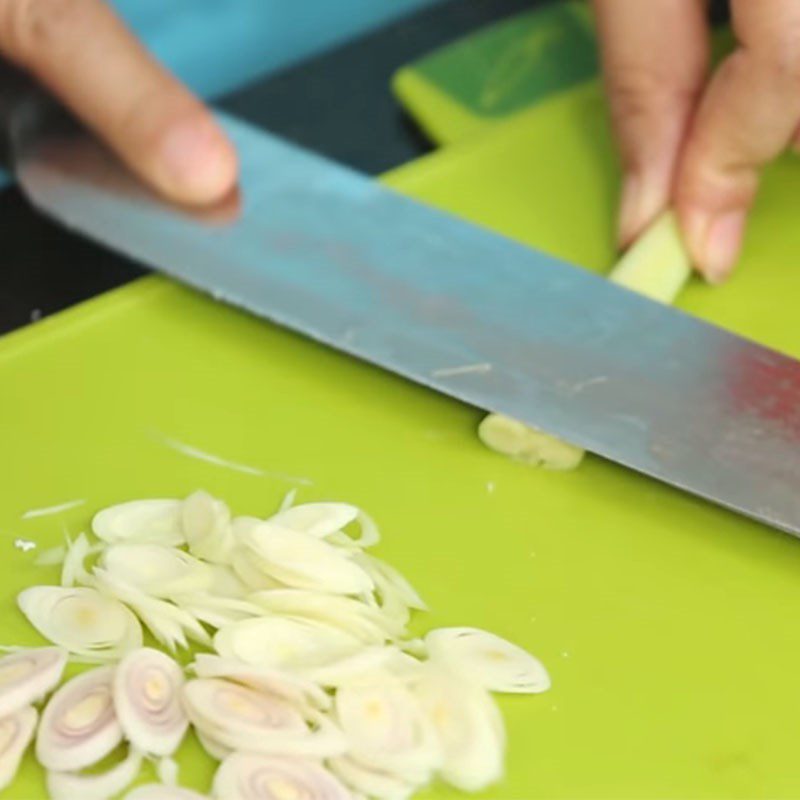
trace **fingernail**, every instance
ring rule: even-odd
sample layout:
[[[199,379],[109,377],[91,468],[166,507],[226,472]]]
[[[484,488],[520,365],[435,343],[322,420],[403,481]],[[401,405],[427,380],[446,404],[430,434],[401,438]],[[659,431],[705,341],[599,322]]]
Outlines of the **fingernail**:
[[[235,156],[230,146],[212,122],[202,119],[192,118],[177,123],[170,129],[161,143],[160,154],[163,167],[176,194],[186,202],[206,203],[216,200],[230,190],[235,180]]]
[[[655,218],[664,205],[666,201],[655,180],[638,174],[629,174],[624,181],[621,196],[618,229],[618,237],[621,248],[627,247],[651,220]]]
[[[724,213],[712,219],[708,226],[704,242],[700,251],[700,261],[699,265],[709,283],[716,284],[721,283],[727,279],[736,263],[742,244],[746,221],[745,212],[737,210]]]

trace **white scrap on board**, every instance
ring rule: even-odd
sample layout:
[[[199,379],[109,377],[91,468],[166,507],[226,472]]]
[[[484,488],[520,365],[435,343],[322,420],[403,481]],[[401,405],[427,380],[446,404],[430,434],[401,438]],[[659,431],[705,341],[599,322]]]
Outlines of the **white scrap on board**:
[[[36,548],[37,544],[33,541],[27,539],[19,538],[15,538],[13,543],[15,548],[22,551],[26,553]]]
[[[437,378],[441,378],[459,376],[469,374],[485,374],[491,371],[492,365],[486,362],[472,364],[438,369],[432,372],[431,376]]]
[[[229,460],[215,454],[205,451],[173,438],[165,436],[160,436],[162,442],[167,446],[183,455],[213,464],[218,466],[258,477],[266,477],[306,486],[313,486],[312,479],[277,472],[266,471],[258,467]]]
[[[63,513],[77,507],[85,504],[86,499],[76,499],[56,505],[45,507],[29,509],[21,515],[21,519],[25,520]]]
[[[487,492],[490,494],[494,493],[496,486],[494,481],[489,481],[486,485]]]

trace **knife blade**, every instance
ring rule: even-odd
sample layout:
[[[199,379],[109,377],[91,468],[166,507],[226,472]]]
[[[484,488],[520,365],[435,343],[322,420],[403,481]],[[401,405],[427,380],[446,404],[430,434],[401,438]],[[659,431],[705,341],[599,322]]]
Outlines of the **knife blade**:
[[[800,362],[629,292],[569,264],[403,196],[359,174],[230,117],[218,116],[240,153],[241,181],[237,208],[202,215],[164,203],[142,186],[99,144],[84,133],[28,124],[15,138],[12,155],[21,186],[35,207],[72,229],[214,297],[482,409],[502,413],[559,436],[594,453],[790,533],[800,536]]]

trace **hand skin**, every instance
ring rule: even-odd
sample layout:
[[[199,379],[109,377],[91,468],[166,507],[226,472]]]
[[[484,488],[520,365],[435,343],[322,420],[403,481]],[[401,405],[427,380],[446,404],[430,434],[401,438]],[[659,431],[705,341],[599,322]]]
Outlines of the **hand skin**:
[[[705,0],[594,0],[613,122],[620,148],[625,176],[619,221],[619,244],[626,247],[668,204],[675,206],[694,264],[710,283],[720,283],[729,276],[739,255],[749,213],[757,191],[762,168],[789,147],[800,142],[800,3],[796,0],[730,0],[732,25],[738,45],[709,77],[709,31]]]
[[[0,55],[34,76],[114,149],[141,178],[167,198],[184,204],[208,205],[226,196],[236,184],[238,167],[235,151],[207,109],[152,57],[103,0],[0,0]]]

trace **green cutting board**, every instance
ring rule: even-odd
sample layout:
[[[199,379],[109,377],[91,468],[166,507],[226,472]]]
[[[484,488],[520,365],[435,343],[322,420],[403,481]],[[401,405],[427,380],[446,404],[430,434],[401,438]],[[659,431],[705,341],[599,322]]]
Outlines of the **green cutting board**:
[[[481,413],[157,278],[149,278],[0,340],[0,409],[1,473],[0,643],[38,643],[14,607],[14,596],[25,585],[56,580],[56,569],[33,567],[33,557],[13,546],[16,537],[47,546],[86,527],[95,508],[132,497],[182,495],[199,486],[227,498],[238,512],[269,514],[290,487],[299,486],[299,499],[344,499],[363,505],[384,525],[380,552],[410,575],[434,610],[419,626],[478,624],[516,640],[540,656],[553,674],[553,690],[543,696],[503,698],[510,739],[507,779],[483,796],[511,800],[531,798],[795,798],[800,796],[800,623],[800,543],[593,457],[572,475],[537,472],[484,450],[474,435]],[[469,145],[457,146],[397,172],[390,180],[397,187],[597,269],[609,267],[615,178],[599,95],[589,89],[559,99]],[[788,202],[800,189],[800,163],[787,161],[774,171],[759,207],[743,267],[729,287],[713,291],[697,285],[685,294],[684,307],[800,356],[800,329],[794,304],[800,287],[800,235]],[[184,781],[203,790],[213,767],[191,741],[181,754]],[[28,755],[18,782],[5,797],[43,798],[43,776]],[[86,504],[59,516],[20,519],[25,510],[85,498]],[[246,473],[192,457],[175,449],[175,441],[254,469]],[[456,796],[438,787],[430,797]]]

